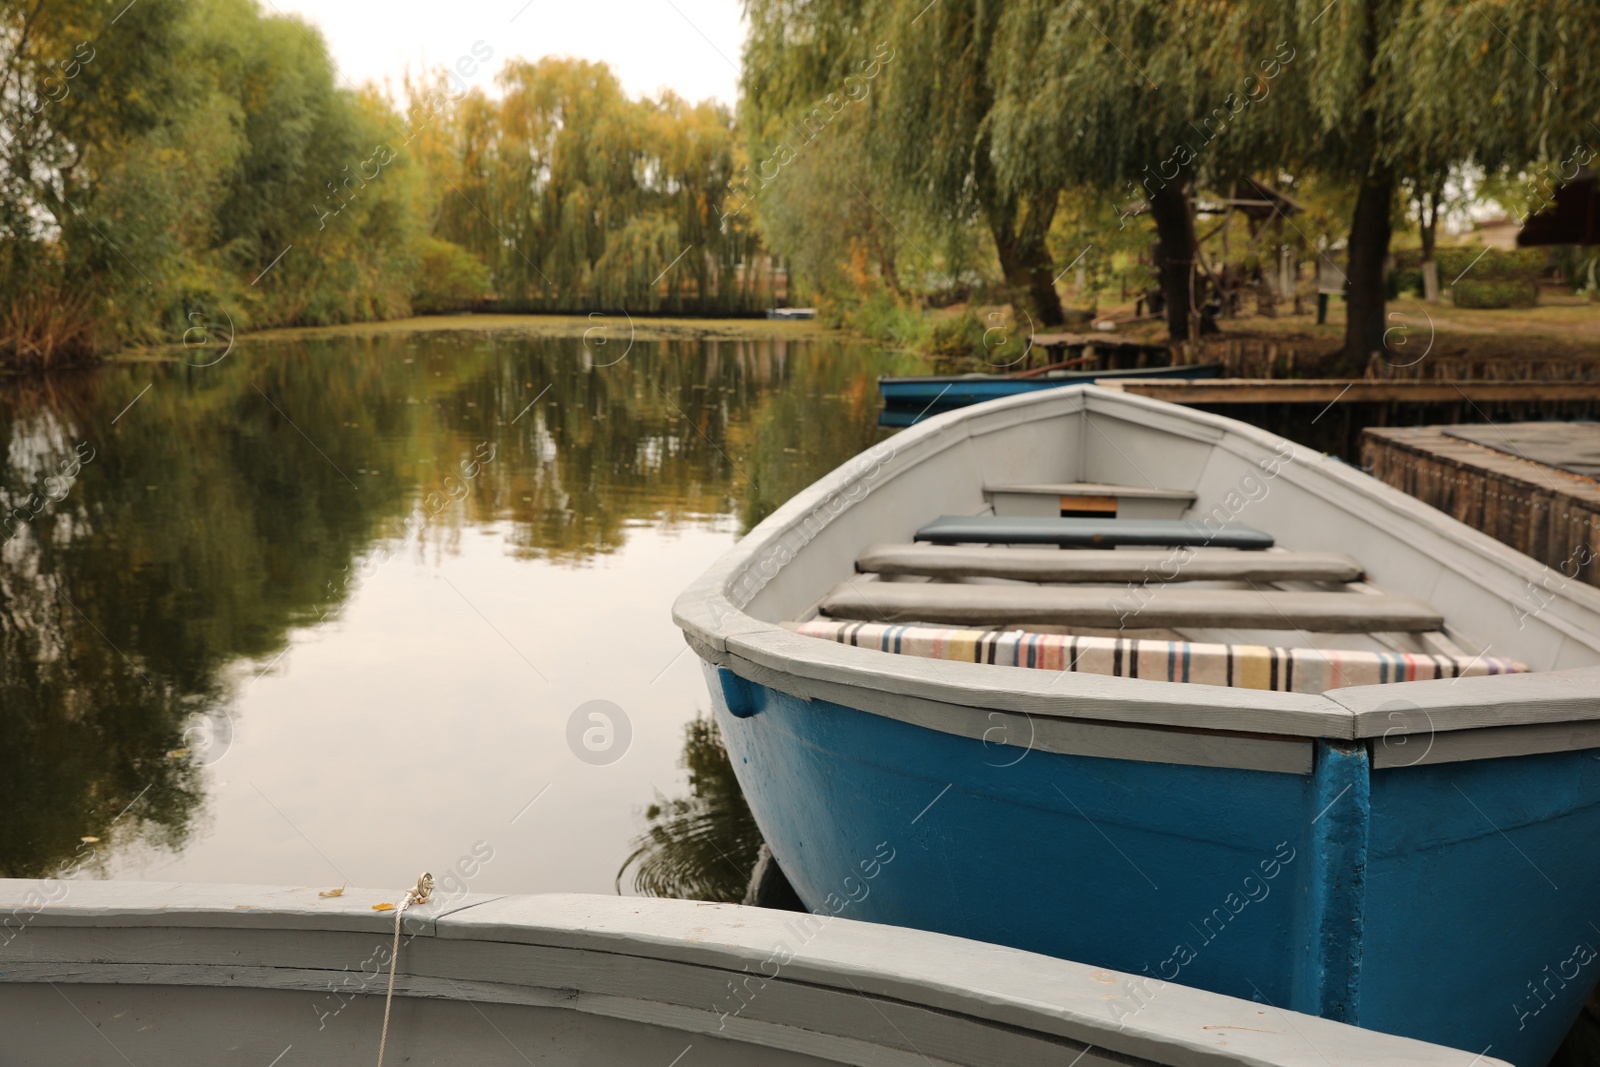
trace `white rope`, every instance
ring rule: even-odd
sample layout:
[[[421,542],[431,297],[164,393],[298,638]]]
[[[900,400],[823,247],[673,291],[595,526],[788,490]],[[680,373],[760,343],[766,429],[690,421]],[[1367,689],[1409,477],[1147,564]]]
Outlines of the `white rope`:
[[[406,909],[413,904],[426,903],[434,886],[432,873],[424,872],[419,876],[416,886],[408,890],[396,911],[394,937],[391,955],[391,962],[378,1057],[378,1067],[382,1067],[386,1044],[397,966],[402,918]]]

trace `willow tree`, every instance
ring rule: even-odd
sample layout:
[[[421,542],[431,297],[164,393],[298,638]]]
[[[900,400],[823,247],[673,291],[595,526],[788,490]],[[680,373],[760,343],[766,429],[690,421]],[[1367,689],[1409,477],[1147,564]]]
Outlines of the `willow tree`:
[[[752,157],[768,159],[817,154],[819,140],[837,141],[844,130],[860,138],[853,165],[865,173],[882,208],[902,219],[897,226],[918,228],[952,248],[975,224],[987,230],[1015,305],[1028,309],[1038,325],[1055,326],[1064,321],[1046,238],[1059,200],[1060,183],[1025,186],[1001,181],[995,170],[988,124],[995,99],[993,89],[997,69],[1011,59],[995,50],[997,24],[1005,4],[977,0],[849,2],[845,0],[751,0],[746,5],[751,27],[745,50],[741,119],[755,146]]]
[[[915,260],[916,252],[901,248],[901,235],[874,205],[889,203],[888,193],[877,184],[878,170],[866,163],[870,151],[865,116],[843,115],[828,132],[789,163],[779,180],[744,201],[737,219],[753,218],[772,247],[782,253],[792,285],[799,291],[830,292],[857,284],[873,272],[898,297],[908,297],[902,252]]]
[[[1055,283],[1054,262],[1046,241],[1060,199],[1061,181],[1045,173],[1002,182],[995,170],[990,119],[996,101],[994,83],[1019,57],[997,45],[998,24],[1007,5],[989,0],[946,0],[930,7],[925,0],[894,4],[889,34],[898,51],[881,111],[887,161],[901,183],[942,223],[959,227],[975,216],[989,229],[1006,284],[1031,308],[1039,326],[1058,326],[1065,321]]]
[[[658,98],[631,99],[605,64],[562,58],[509,62],[499,78],[502,95],[497,101],[476,90],[455,101],[434,102],[414,88],[409,111],[425,129],[423,155],[438,193],[433,234],[471,250],[490,268],[499,295],[554,309],[700,307],[736,308],[756,304],[759,297],[742,265],[756,249],[748,230],[723,225],[724,205],[733,184],[736,149],[731,113],[713,102],[691,104],[667,93]]]
[[[1313,0],[1281,8],[1261,1],[1238,25],[1237,46],[1258,52],[1283,37],[1295,48],[1294,91],[1275,110],[1284,139],[1258,156],[1260,167],[1303,167],[1341,182],[1356,193],[1347,246],[1347,320],[1342,356],[1348,365],[1360,365],[1386,350],[1385,266],[1401,187],[1439,194],[1452,171],[1534,171],[1552,185],[1572,178],[1598,131],[1590,124],[1600,100],[1600,78],[1591,59],[1600,47],[1600,5],[1594,1],[1492,5],[1466,0]],[[1203,13],[1197,35],[1210,32]]]
[[[1438,191],[1452,170],[1468,167],[1489,173],[1522,174],[1535,205],[1573,178],[1600,145],[1600,77],[1593,60],[1600,51],[1600,3],[1593,1],[1490,5],[1464,0],[1366,0],[1349,11],[1330,10],[1325,19],[1302,18],[1307,43],[1316,49],[1318,78],[1312,98],[1322,131],[1353,127],[1359,134],[1346,144],[1331,137],[1321,164],[1362,182],[1350,239],[1350,304],[1344,355],[1355,360],[1383,350],[1385,322],[1382,265],[1387,249],[1392,198],[1401,180]]]
[[[1072,182],[1121,183],[1128,198],[1144,197],[1160,235],[1170,302],[1191,239],[1176,201],[1186,185],[1230,176],[1319,174],[1356,192],[1347,245],[1348,306],[1344,358],[1361,363],[1386,346],[1384,270],[1399,184],[1434,189],[1452,168],[1527,169],[1568,181],[1596,128],[1586,125],[1600,99],[1600,77],[1590,59],[1600,47],[1600,7],[1597,3],[1485,5],[1466,0],[1359,0],[1234,3],[1083,0],[1013,0],[1003,20],[1002,49],[1019,60],[1004,68],[995,131],[1004,172],[1023,182],[1054,174]],[[1182,324],[1172,320],[1174,337],[1185,336]]]
[[[996,50],[1015,59],[997,68],[995,112],[990,124],[999,174],[1015,189],[1069,186],[1116,203],[1123,226],[1153,223],[1157,238],[1157,268],[1173,341],[1187,341],[1201,325],[1195,285],[1198,271],[1192,193],[1203,182],[1216,186],[1248,175],[1252,162],[1270,155],[1270,146],[1285,135],[1276,97],[1295,58],[1291,50],[1238,48],[1240,15],[1257,18],[1248,36],[1266,38],[1275,19],[1270,12],[1248,12],[1249,5],[1221,6],[1199,2],[1158,3],[1153,0],[1010,0],[1000,20]]]

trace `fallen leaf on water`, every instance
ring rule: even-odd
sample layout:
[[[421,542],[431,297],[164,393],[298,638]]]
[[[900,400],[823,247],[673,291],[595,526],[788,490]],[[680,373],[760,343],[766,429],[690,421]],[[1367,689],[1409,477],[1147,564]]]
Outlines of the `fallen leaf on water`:
[[[83,843],[100,843],[100,838],[95,836],[84,836],[79,839]]]
[[[170,758],[177,758],[187,756],[190,751],[188,748],[179,748],[167,751],[167,756]]]
[[[382,912],[392,910],[394,910],[395,905],[391,903],[381,903],[372,905],[372,910]]]
[[[319,892],[318,896],[322,898],[333,898],[342,896],[346,887],[342,886],[335,889]]]

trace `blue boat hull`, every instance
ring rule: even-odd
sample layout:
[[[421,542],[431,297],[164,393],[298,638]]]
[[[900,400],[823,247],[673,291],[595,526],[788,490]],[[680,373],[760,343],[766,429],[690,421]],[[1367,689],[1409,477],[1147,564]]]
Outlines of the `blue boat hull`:
[[[995,721],[989,740],[966,738],[757,685],[707,665],[708,682],[733,765],[760,828],[805,904],[815,910],[1001,943],[1150,977],[1106,990],[1107,1012],[1119,1019],[1138,1012],[1171,981],[1361,1025],[1543,1067],[1562,1039],[1600,972],[1600,848],[1600,749],[1374,771],[1363,745],[1318,741],[1312,773],[1297,774],[1109,759],[1028,750],[1025,718]]]
[[[882,422],[886,425],[910,425],[918,414],[946,411],[994,399],[1110,378],[1199,380],[1219,377],[1222,369],[1220,363],[1181,366],[1067,373],[1055,377],[1019,378],[997,375],[887,377],[879,379],[879,390],[885,404],[884,419],[907,417],[905,422]]]

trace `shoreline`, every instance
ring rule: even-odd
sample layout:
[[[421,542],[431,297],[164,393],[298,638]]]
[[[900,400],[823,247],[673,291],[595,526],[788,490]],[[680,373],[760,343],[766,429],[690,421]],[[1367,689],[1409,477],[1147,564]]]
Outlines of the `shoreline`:
[[[239,340],[296,340],[392,333],[462,332],[517,332],[540,337],[582,337],[592,329],[606,329],[626,335],[630,327],[634,340],[649,341],[709,338],[713,339],[750,340],[774,339],[795,340],[842,336],[844,331],[826,327],[814,320],[794,321],[756,319],[673,317],[628,317],[622,312],[610,315],[592,314],[473,313],[415,316],[406,318],[335,325],[270,328],[241,334]]]
[[[847,331],[821,325],[817,320],[794,321],[761,319],[655,318],[569,314],[465,313],[448,315],[430,315],[323,326],[276,327],[239,333],[236,342],[285,342],[373,336],[443,332],[510,333],[546,338],[583,337],[596,328],[612,331],[605,343],[625,343],[624,338],[649,342],[691,340],[763,341],[866,340]],[[181,343],[133,347],[105,357],[100,364],[172,361],[172,351],[183,348]]]

